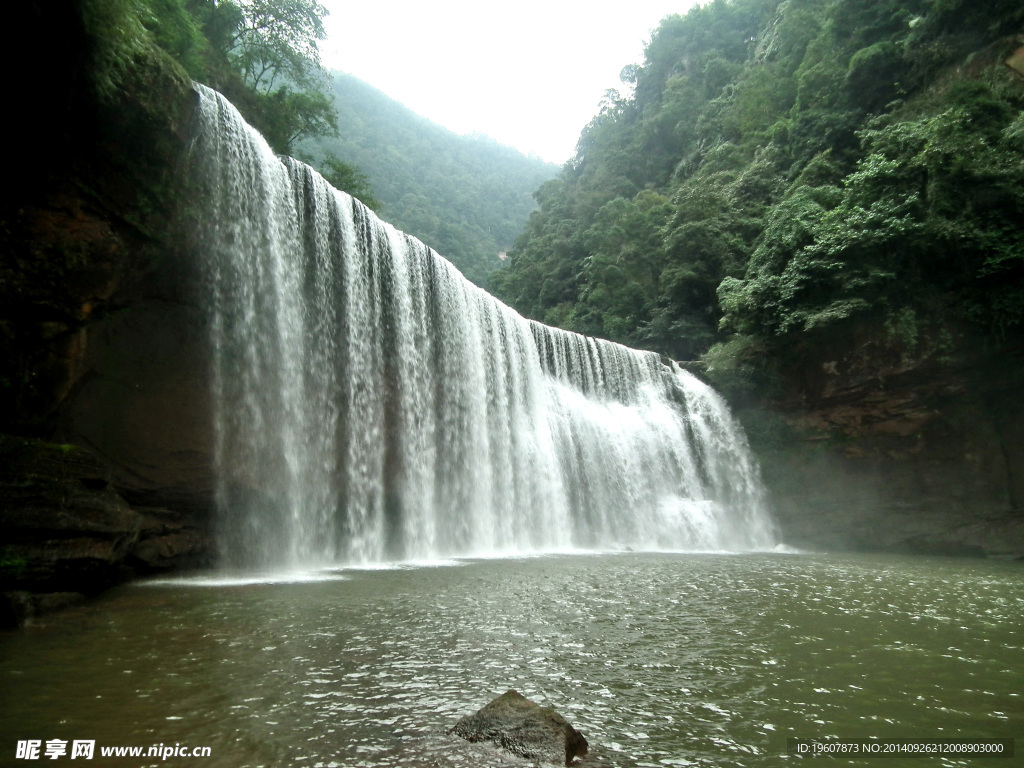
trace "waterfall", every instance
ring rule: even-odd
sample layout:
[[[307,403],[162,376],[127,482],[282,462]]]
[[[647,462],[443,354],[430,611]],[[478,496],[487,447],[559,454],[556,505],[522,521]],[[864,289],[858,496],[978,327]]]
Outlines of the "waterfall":
[[[209,290],[218,518],[224,562],[235,566],[273,568],[590,548],[721,550],[768,548],[775,543],[758,476],[742,434],[718,394],[678,367],[666,367],[657,355],[529,322],[465,279],[450,263],[410,236],[399,232],[302,163],[277,155],[220,95],[201,86],[192,162],[201,193],[199,238]]]

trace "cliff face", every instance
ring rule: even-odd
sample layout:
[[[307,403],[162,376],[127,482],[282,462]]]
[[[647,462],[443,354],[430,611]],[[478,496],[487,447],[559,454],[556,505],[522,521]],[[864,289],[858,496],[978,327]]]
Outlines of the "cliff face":
[[[865,326],[823,343],[806,346],[787,364],[783,397],[778,400],[773,439],[760,446],[762,464],[785,540],[794,546],[822,549],[888,550],[938,554],[1024,556],[1024,408],[1019,397],[1024,381],[1024,359],[1019,345],[1009,343],[993,349],[947,333],[940,339],[916,340],[911,349],[886,329]]]
[[[116,96],[99,97],[79,73],[88,59],[90,44],[74,2],[45,17],[31,9],[22,11],[28,38],[34,33],[60,55],[16,87],[23,101],[23,139],[0,203],[0,432],[19,437],[1,438],[6,464],[0,478],[0,590],[8,592],[7,623],[64,600],[45,594],[95,592],[131,574],[208,561],[211,550],[206,532],[211,490],[210,445],[202,285],[191,247],[188,196],[181,183],[188,158],[188,127],[197,98],[188,80],[160,56],[135,61]]]

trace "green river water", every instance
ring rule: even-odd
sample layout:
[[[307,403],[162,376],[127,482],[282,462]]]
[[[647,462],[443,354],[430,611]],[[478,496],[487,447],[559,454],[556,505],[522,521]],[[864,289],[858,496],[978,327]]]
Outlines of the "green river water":
[[[316,580],[252,583],[205,579],[128,584],[97,601],[19,632],[0,636],[0,765],[325,766],[523,766],[529,763],[444,735],[456,720],[510,687],[554,707],[587,736],[602,766],[770,766],[797,763],[786,751],[787,737],[1013,737],[1024,751],[1024,577],[1021,563],[925,558],[767,554],[658,554],[622,553],[453,562],[337,571]],[[96,759],[16,760],[16,743],[28,739],[96,740]],[[99,745],[211,747],[209,758],[99,758]],[[894,765],[974,765],[978,759],[933,757],[901,760]],[[994,768],[1024,763],[1019,757],[981,761]],[[839,764],[878,765],[875,758]]]

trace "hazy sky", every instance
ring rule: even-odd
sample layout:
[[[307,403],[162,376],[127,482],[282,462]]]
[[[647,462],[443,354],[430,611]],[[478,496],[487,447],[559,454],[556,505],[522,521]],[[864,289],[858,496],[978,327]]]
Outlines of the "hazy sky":
[[[606,89],[620,87],[619,74],[624,65],[642,62],[643,46],[664,15],[685,12],[696,0],[621,0],[615,3],[572,0],[438,0],[417,2],[413,0],[321,0],[331,13],[325,22],[329,38],[320,45],[326,67],[355,75],[421,115],[460,134],[481,133],[526,152],[560,164],[572,156],[579,133],[595,114]]]

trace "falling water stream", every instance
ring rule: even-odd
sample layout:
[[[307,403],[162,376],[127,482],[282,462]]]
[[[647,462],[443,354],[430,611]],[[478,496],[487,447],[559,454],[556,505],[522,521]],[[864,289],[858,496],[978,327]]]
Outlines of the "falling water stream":
[[[210,288],[219,516],[224,557],[230,565],[262,569],[575,549],[746,550],[771,548],[775,542],[754,466],[742,435],[720,397],[697,379],[654,355],[530,322],[463,278],[452,265],[418,241],[396,230],[301,162],[277,156],[224,98],[202,87],[193,165],[204,190],[203,247]]]

